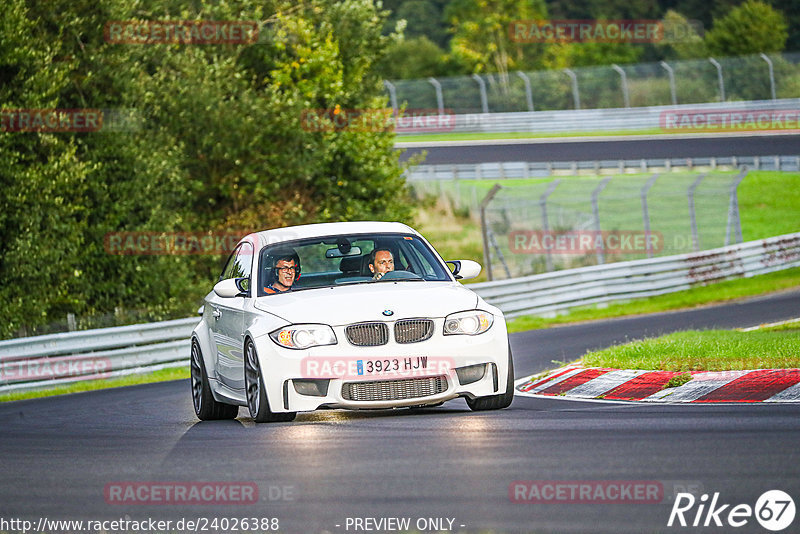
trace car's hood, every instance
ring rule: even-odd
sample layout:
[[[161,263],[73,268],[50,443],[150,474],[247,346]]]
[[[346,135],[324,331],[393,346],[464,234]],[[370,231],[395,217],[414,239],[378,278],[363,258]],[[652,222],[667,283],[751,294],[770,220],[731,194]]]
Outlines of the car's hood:
[[[320,323],[334,325],[342,325],[356,322],[380,320],[386,321],[410,317],[443,317],[451,313],[475,308],[478,302],[477,294],[457,283],[439,282],[382,282],[304,290],[260,297],[256,300],[255,307],[283,318],[292,323]],[[394,313],[390,317],[382,314],[388,310]]]

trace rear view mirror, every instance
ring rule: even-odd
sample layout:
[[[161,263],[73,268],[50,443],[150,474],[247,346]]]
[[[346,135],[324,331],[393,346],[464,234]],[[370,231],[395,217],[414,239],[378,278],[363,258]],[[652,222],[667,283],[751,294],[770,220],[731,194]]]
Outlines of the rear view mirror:
[[[361,255],[361,250],[359,246],[354,246],[349,248],[344,251],[339,248],[331,248],[326,251],[325,258],[338,258]]]

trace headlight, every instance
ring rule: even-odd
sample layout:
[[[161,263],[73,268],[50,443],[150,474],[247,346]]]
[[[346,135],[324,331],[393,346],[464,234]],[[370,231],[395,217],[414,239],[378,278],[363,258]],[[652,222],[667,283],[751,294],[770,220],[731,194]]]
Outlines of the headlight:
[[[271,339],[277,344],[283,347],[293,349],[304,349],[316,346],[333,345],[337,343],[336,337],[331,327],[327,325],[293,325],[282,328],[269,334]]]
[[[449,315],[445,318],[444,329],[444,335],[457,335],[461,334],[472,335],[478,335],[488,330],[493,325],[493,315],[487,312],[478,310],[460,312]]]

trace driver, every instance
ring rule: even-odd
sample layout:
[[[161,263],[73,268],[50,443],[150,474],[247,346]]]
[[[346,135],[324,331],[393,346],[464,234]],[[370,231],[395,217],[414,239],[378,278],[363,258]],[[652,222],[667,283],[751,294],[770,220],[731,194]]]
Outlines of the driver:
[[[289,251],[277,257],[271,278],[275,281],[264,287],[264,293],[269,294],[282,293],[290,290],[294,282],[299,276],[300,267],[299,264],[299,259],[295,253]]]
[[[368,266],[373,275],[373,280],[380,280],[384,275],[386,273],[394,270],[394,260],[392,252],[388,249],[384,248],[377,248],[371,252]]]

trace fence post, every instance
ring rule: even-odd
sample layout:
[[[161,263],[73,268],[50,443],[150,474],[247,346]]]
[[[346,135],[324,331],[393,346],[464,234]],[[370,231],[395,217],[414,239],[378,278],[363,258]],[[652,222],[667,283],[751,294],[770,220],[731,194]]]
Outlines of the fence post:
[[[698,227],[697,227],[695,203],[695,192],[700,183],[709,174],[707,173],[700,175],[689,187],[687,191],[689,210],[691,231],[692,233],[692,243],[693,251],[696,252],[700,250]]]
[[[626,74],[624,70],[616,64],[612,64],[612,68],[620,75],[624,106],[626,108],[630,108],[630,104],[629,93]]]
[[[491,230],[487,230],[487,235],[491,245],[494,249],[497,255],[498,259],[504,268],[507,278],[510,279],[511,275],[509,268],[495,238],[494,234]]]
[[[577,77],[574,71],[568,68],[562,70],[570,77],[572,81],[572,85],[574,105],[574,109],[580,109],[580,99],[578,85]]]
[[[472,78],[477,82],[479,86],[481,103],[481,108],[483,113],[489,113],[488,104],[488,100],[486,90],[486,86],[484,80],[477,74],[472,74]]]
[[[769,57],[764,53],[760,53],[760,57],[766,61],[768,65],[769,72],[771,99],[776,101],[776,91],[774,73],[773,63]]]
[[[742,180],[744,179],[748,172],[746,166],[734,180],[730,187],[729,193],[730,197],[726,230],[725,246],[730,245],[731,233],[735,234],[736,243],[741,243],[743,239],[742,236],[741,225],[739,213],[737,189]]]
[[[488,205],[497,193],[502,187],[499,183],[496,183],[483,199],[480,204],[480,220],[483,243],[483,248],[484,262],[487,267],[487,277],[488,281],[492,281],[493,279],[490,254],[488,230],[486,221],[485,212]]]
[[[444,115],[444,107],[443,96],[442,92],[441,85],[434,77],[430,77],[426,80],[434,87],[436,95],[438,111],[439,116]]]
[[[396,91],[396,87],[390,82],[384,79],[383,83],[385,88],[389,91],[391,104],[395,118],[397,120],[398,112],[398,108]]]
[[[607,177],[601,181],[597,187],[593,191],[591,197],[595,228],[598,233],[601,232],[599,213],[599,196],[603,189],[605,188],[612,177]],[[604,264],[604,252],[602,243],[602,239],[598,241],[602,244],[597,249],[597,256],[598,264]]]
[[[529,77],[525,73],[521,71],[517,71],[516,74],[523,80],[525,88],[526,100],[528,111],[534,111],[534,107],[532,95],[531,83]]]
[[[651,240],[651,234],[650,221],[647,200],[648,192],[655,183],[659,176],[659,174],[653,174],[640,191],[641,202],[646,244],[646,253],[648,258],[653,257],[653,252]]]
[[[547,208],[547,198],[553,193],[560,182],[559,178],[550,183],[546,191],[540,196],[539,201],[542,217],[542,223],[545,236],[550,229]],[[547,249],[545,258],[546,262],[546,270],[550,273],[554,268],[550,249]]]
[[[672,105],[677,105],[677,99],[675,79],[674,74],[674,70],[665,61],[661,61],[660,65],[667,71],[669,79]]]
[[[708,60],[717,68],[719,90],[720,94],[720,102],[725,102],[725,90],[724,86],[723,73],[721,64],[712,57]]]

